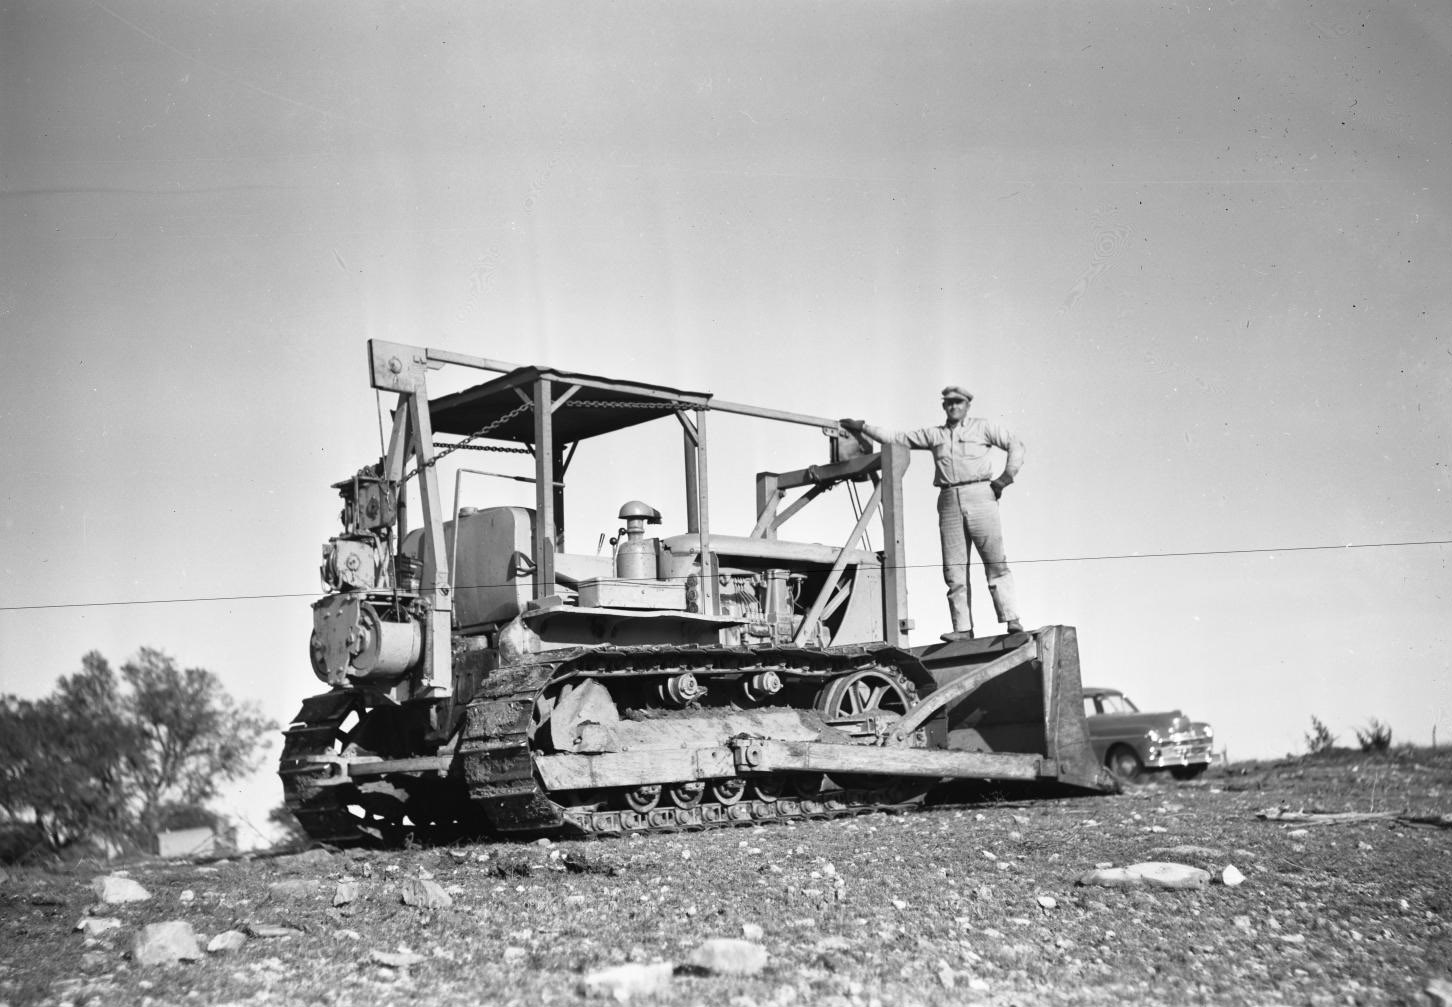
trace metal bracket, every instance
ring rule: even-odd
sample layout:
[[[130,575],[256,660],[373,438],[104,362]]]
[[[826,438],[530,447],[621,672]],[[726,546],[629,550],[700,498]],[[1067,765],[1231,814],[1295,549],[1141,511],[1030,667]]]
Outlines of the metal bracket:
[[[426,370],[443,365],[430,362],[427,349],[381,340],[369,340],[369,356],[373,387],[378,390],[408,393],[420,391],[424,386]]]
[[[889,745],[899,746],[905,744],[911,735],[928,719],[939,710],[969,694],[988,681],[1020,665],[1039,658],[1038,640],[1031,635],[1026,642],[1012,651],[986,664],[972,670],[934,692],[907,711],[887,740]]]
[[[323,768],[328,772],[326,778],[314,781],[313,786],[338,786],[350,782],[349,766],[355,762],[362,761],[382,761],[376,757],[363,759],[347,758],[337,755],[309,755],[297,757],[296,762],[313,764]]]

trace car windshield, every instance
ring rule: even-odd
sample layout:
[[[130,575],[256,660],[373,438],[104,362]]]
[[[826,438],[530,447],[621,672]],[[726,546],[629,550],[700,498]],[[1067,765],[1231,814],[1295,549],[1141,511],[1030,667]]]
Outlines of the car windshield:
[[[1138,712],[1137,708],[1127,696],[1115,693],[1102,693],[1091,697],[1085,697],[1086,715],[1105,714],[1125,714]]]

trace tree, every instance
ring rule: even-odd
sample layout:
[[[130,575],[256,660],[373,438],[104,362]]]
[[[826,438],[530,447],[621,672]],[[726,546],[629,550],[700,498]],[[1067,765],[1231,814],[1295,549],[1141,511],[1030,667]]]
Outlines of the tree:
[[[237,706],[213,673],[201,668],[179,669],[173,659],[158,650],[143,647],[136,657],[122,667],[122,675],[130,688],[129,707],[131,721],[141,740],[127,754],[128,776],[132,785],[135,819],[144,837],[155,833],[160,825],[162,812],[167,805],[203,805],[217,794],[221,783],[245,776],[256,768],[255,759],[264,737],[278,728],[251,705]]]
[[[82,672],[61,679],[55,694],[37,701],[20,700],[12,696],[0,697],[0,805],[13,820],[34,820],[50,850],[61,850],[89,836],[119,841],[130,829],[125,784],[125,754],[138,742],[138,735],[127,721],[116,677],[102,655],[91,651],[82,660]]]
[[[59,710],[53,700],[25,701],[8,695],[0,698],[0,805],[9,820],[20,822],[33,822],[43,843],[53,849],[63,849],[85,834],[93,819],[89,811],[91,784],[69,761],[58,761],[50,741],[65,731]],[[50,771],[38,772],[37,767],[48,765]],[[18,857],[25,851],[18,849],[13,852]]]
[[[116,674],[98,652],[83,656],[81,672],[61,678],[53,695],[34,702],[0,695],[0,808],[13,820],[35,822],[55,852],[86,838],[102,838],[143,847],[178,807],[204,807],[224,783],[252,772],[267,734],[277,729],[251,704],[237,705],[214,674],[202,668],[179,669],[173,659],[157,649],[144,648]]]

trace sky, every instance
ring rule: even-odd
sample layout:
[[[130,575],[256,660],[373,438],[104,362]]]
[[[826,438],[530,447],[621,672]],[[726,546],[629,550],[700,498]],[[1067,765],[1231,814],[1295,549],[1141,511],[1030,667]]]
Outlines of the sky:
[[[380,403],[367,383],[369,337],[714,393],[725,400],[907,429],[939,422],[939,388],[960,383],[976,393],[972,412],[1004,422],[1026,442],[1027,464],[1003,499],[1004,532],[1026,622],[1077,626],[1084,680],[1211,722],[1230,759],[1299,753],[1315,715],[1347,744],[1375,717],[1416,744],[1452,742],[1452,99],[1452,10],[1442,3],[1116,2],[445,4],[0,0],[0,464],[0,692],[40,697],[94,649],[119,665],[147,645],[217,673],[232,693],[284,723],[319,686],[306,659],[321,544],[338,531],[335,483],[378,457]],[[625,500],[643,498],[665,512],[664,533],[684,530],[677,431],[647,427],[611,455],[581,451],[567,488],[572,551],[591,552]],[[797,468],[826,458],[819,432],[712,414],[712,528],[748,532],[757,470]],[[947,629],[929,460],[919,455],[907,475],[909,602],[919,645]],[[281,791],[264,772],[226,795],[258,827]],[[849,526],[824,520],[801,537],[836,543]],[[979,626],[994,619],[980,580],[974,579]],[[467,490],[523,504],[490,479]],[[440,391],[469,379],[441,373]]]

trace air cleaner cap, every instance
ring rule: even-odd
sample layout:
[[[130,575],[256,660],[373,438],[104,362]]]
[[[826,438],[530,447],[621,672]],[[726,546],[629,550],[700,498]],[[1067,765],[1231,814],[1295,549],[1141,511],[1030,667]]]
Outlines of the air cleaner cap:
[[[662,519],[660,512],[644,502],[637,500],[632,500],[623,505],[618,515],[620,519],[644,519],[647,523],[659,524]]]

